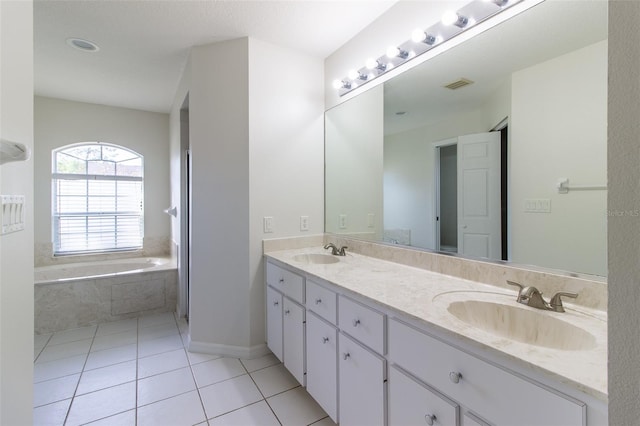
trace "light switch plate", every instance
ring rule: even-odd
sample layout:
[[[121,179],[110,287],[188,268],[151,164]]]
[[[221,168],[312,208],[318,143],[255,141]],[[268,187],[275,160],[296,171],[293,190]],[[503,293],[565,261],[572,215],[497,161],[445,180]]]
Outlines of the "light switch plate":
[[[345,214],[340,214],[338,219],[339,225],[339,229],[346,229],[347,227],[347,215]]]
[[[263,232],[266,233],[273,233],[274,221],[273,217],[263,217]]]
[[[367,224],[368,228],[374,228],[374,220],[375,216],[373,213],[369,213],[367,216]]]
[[[307,216],[300,216],[300,231],[308,231],[309,229],[309,217]]]
[[[551,199],[524,199],[524,211],[531,213],[551,213]]]

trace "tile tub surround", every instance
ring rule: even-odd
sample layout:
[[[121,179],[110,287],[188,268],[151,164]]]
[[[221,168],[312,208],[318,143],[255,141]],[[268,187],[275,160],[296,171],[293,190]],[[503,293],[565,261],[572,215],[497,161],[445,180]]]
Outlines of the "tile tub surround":
[[[34,289],[35,305],[35,319],[34,330],[36,334],[40,334],[97,324],[97,323],[137,317],[143,314],[166,312],[172,312],[176,310],[178,278],[174,261],[167,268],[162,270],[91,278],[82,278],[58,282],[40,283],[36,284]]]
[[[595,347],[589,350],[571,351],[538,347],[503,338],[475,328],[459,320],[447,312],[446,305],[436,298],[443,293],[457,291],[500,293],[497,297],[504,299],[510,297],[515,306],[516,291],[509,289],[500,288],[456,277],[383,260],[350,252],[337,263],[327,265],[317,264],[303,264],[292,259],[296,254],[325,253],[322,247],[276,251],[265,253],[268,258],[296,268],[306,275],[337,286],[345,293],[361,297],[380,309],[410,320],[436,331],[448,339],[479,350],[491,353],[509,362],[580,391],[606,402],[607,398],[607,335],[606,312],[566,302],[567,314],[535,310],[543,315],[551,315],[557,318],[585,328],[595,337]]]

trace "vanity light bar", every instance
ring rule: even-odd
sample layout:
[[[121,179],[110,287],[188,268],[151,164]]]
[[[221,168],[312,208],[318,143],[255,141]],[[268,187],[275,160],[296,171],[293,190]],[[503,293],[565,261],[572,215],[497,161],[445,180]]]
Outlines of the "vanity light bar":
[[[414,30],[410,39],[398,46],[392,46],[387,49],[386,54],[376,59],[372,58],[368,59],[365,66],[357,70],[351,70],[345,78],[333,81],[334,88],[339,91],[339,96],[343,96],[360,86],[386,73],[392,69],[446,42],[470,28],[495,16],[524,0],[474,0],[455,12],[446,12],[441,21],[424,30],[420,29]]]

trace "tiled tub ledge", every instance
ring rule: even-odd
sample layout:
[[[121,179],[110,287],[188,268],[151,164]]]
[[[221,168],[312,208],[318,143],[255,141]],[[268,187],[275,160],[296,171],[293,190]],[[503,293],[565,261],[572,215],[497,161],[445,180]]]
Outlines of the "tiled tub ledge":
[[[603,283],[586,283],[588,294],[583,297],[582,304],[565,303],[567,314],[535,310],[543,315],[552,315],[558,319],[588,330],[595,339],[591,348],[579,351],[563,350],[531,345],[495,335],[466,324],[447,312],[448,301],[444,294],[455,292],[483,292],[485,298],[497,297],[501,300],[512,300],[514,306],[517,292],[505,285],[493,285],[428,270],[424,266],[420,268],[348,251],[346,257],[340,257],[339,262],[328,265],[298,262],[294,259],[295,255],[329,253],[320,246],[282,250],[285,244],[281,242],[274,247],[265,241],[265,256],[270,260],[297,271],[307,277],[336,287],[337,291],[362,300],[382,311],[429,330],[452,344],[480,355],[489,354],[490,359],[499,359],[504,367],[528,371],[537,377],[543,377],[568,389],[576,390],[603,403],[607,403],[607,333],[606,312],[594,307],[601,307],[603,302],[595,300],[601,291],[598,285]],[[543,276],[534,276],[525,271],[522,282],[541,287],[547,297],[559,283],[547,285]],[[500,272],[492,271],[491,279],[517,279],[518,271],[504,269]],[[579,284],[574,284],[568,288],[557,288],[563,291],[583,291]],[[440,258],[432,258],[431,268],[437,271]],[[525,278],[535,277],[535,284]],[[477,264],[472,266],[477,274]],[[516,305],[525,309],[532,308]]]

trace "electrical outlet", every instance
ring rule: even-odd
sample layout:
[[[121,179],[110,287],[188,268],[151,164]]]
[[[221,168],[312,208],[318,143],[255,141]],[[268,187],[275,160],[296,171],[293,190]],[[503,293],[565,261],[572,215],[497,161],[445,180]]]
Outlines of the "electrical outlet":
[[[368,228],[374,228],[374,220],[375,216],[373,213],[369,213],[367,216],[367,224]]]
[[[266,233],[273,233],[274,224],[274,220],[273,217],[264,217],[263,220],[263,232]]]
[[[347,227],[347,215],[345,214],[341,214],[340,213],[338,223],[339,221],[339,229],[346,229]]]
[[[300,216],[300,231],[308,231],[309,229],[309,217],[307,216]]]

